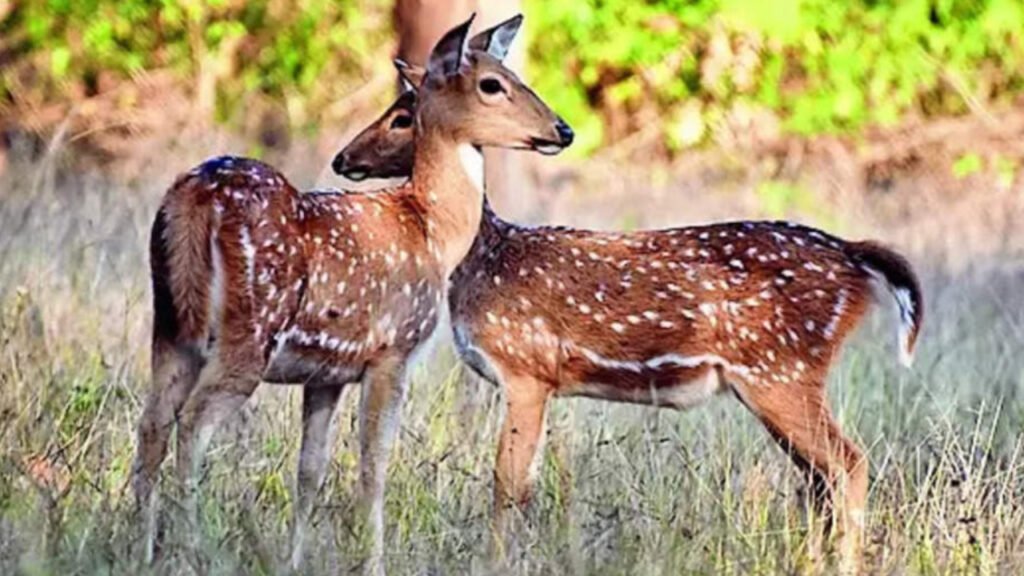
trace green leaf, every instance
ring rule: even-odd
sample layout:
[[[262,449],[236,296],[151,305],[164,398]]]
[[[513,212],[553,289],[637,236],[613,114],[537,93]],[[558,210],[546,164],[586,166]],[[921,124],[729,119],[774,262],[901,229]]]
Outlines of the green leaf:
[[[982,159],[977,153],[966,153],[961,156],[953,163],[952,168],[953,174],[959,179],[965,178],[979,172],[982,168]]]
[[[55,78],[61,79],[65,77],[70,67],[72,56],[71,51],[66,47],[56,47],[51,53],[50,64],[51,72]]]

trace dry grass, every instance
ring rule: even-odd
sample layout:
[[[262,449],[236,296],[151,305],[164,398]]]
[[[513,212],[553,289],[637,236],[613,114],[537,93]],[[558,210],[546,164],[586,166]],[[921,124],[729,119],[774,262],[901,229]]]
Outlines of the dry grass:
[[[177,165],[138,184],[114,185],[97,175],[65,173],[46,163],[12,167],[0,182],[0,573],[50,574],[63,573],[274,573],[285,552],[298,433],[296,389],[268,386],[215,440],[205,485],[203,548],[197,567],[181,554],[182,533],[171,530],[165,561],[153,569],[142,568],[127,479],[134,446],[134,425],[147,384],[149,303],[145,240],[156,201]],[[1024,439],[1024,356],[1024,272],[1006,263],[976,266],[953,276],[924,266],[930,317],[913,372],[897,368],[892,313],[876,312],[847,350],[829,385],[842,426],[867,446],[872,463],[867,565],[878,573],[1024,573]],[[555,403],[537,507],[522,534],[523,552],[512,564],[513,572],[598,574],[791,573],[807,565],[803,482],[749,414],[729,396],[687,413],[568,399]],[[498,391],[464,374],[443,345],[433,360],[418,372],[405,411],[401,436],[392,461],[387,500],[389,568],[392,574],[450,574],[488,572],[490,472],[501,405]],[[353,534],[352,495],[356,476],[354,392],[348,393],[341,409],[339,443],[317,515],[317,539],[310,553],[312,573],[342,572],[359,565],[359,540]]]

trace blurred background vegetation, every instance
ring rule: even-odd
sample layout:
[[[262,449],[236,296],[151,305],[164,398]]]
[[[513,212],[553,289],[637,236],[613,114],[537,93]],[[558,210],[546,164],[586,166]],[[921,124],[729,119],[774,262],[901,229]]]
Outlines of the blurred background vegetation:
[[[1024,88],[1024,7],[1018,0],[757,0],[577,0],[570,2],[524,0],[530,44],[527,74],[543,96],[578,129],[576,152],[586,154],[608,144],[639,137],[668,154],[707,142],[828,134],[856,135],[873,126],[895,126],[906,120],[976,113],[1020,103]],[[188,112],[231,126],[245,126],[247,110],[277,109],[281,127],[312,133],[347,113],[346,99],[356,94],[378,106],[389,97],[388,56],[392,51],[391,2],[384,0],[0,0],[0,126],[43,130],[65,117],[71,107],[105,96],[102,107],[124,110],[139,105],[138,83],[148,81],[180,89],[194,106]],[[97,120],[83,130],[105,129],[110,120]]]

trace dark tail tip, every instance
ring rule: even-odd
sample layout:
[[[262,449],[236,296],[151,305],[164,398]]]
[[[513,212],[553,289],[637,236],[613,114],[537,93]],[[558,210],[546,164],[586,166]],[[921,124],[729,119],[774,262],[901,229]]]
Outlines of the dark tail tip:
[[[900,314],[899,339],[901,363],[910,366],[915,348],[924,318],[924,301],[920,283],[908,260],[893,250],[874,242],[850,243],[848,250],[849,255],[863,270],[885,282],[895,298]]]

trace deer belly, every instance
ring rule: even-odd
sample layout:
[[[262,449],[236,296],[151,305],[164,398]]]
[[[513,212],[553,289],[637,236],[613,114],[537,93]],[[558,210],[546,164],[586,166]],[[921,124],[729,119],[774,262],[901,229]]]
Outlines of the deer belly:
[[[294,326],[291,329],[280,334],[268,360],[261,379],[267,383],[290,384],[344,385],[360,379],[365,367],[365,360],[362,354],[356,354],[350,348],[352,343],[335,337],[330,337],[324,331],[313,335]]]
[[[328,351],[313,350],[293,347],[285,344],[270,360],[262,376],[262,380],[268,383],[283,384],[343,385],[357,381],[361,378],[363,367],[340,364],[330,356]]]
[[[725,386],[718,369],[710,365],[679,371],[668,381],[663,378],[651,379],[647,386],[633,379],[590,381],[582,382],[560,388],[558,394],[564,396],[580,396],[613,401],[685,409],[699,405],[724,390]]]

